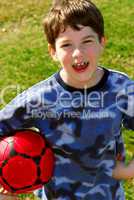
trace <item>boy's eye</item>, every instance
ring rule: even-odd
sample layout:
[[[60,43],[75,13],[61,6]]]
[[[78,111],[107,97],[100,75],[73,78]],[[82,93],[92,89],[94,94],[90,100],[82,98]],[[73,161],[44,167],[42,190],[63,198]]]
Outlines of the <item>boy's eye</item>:
[[[71,44],[68,43],[66,44],[61,45],[61,48],[67,47],[71,45]]]
[[[83,43],[92,43],[94,41],[92,40],[87,40],[83,41]]]

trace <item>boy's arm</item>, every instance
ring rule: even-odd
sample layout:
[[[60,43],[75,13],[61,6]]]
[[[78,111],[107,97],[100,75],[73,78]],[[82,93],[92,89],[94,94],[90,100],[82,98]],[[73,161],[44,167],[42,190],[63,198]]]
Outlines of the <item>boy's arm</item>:
[[[122,118],[123,126],[126,128],[130,130],[134,131],[134,81],[129,81],[125,88],[118,94],[117,103],[118,107],[122,113],[123,115],[123,120]],[[114,168],[113,173],[113,178],[120,180],[123,179],[129,179],[134,178],[134,160],[133,160],[126,166],[124,162],[122,162],[117,159],[116,167]],[[121,107],[120,105],[120,101],[118,101],[118,97],[120,99],[122,99],[122,96],[125,97],[125,107]]]
[[[14,99],[1,110],[0,111],[0,141],[3,137],[3,136],[12,134],[15,131],[13,130],[24,128],[30,128],[33,126],[32,121],[30,117],[28,117],[27,112],[28,111],[26,107],[28,102],[27,94],[25,92],[21,94]],[[17,200],[21,199],[17,195],[10,193],[3,189],[3,188],[0,184],[0,200]]]

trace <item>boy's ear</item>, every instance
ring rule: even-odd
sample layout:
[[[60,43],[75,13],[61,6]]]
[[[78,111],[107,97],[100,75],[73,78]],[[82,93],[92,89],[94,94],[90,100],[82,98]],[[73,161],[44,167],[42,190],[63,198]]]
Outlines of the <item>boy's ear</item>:
[[[55,48],[53,47],[52,46],[52,45],[48,43],[48,51],[51,56],[55,62],[56,60],[57,62],[57,57]]]
[[[104,49],[106,42],[106,37],[104,35],[101,39],[101,44]]]

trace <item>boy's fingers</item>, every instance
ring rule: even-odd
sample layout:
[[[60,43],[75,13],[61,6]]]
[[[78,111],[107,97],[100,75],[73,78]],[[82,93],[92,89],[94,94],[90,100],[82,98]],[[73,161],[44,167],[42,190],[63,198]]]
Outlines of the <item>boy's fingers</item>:
[[[15,194],[13,194],[4,189],[1,185],[0,187],[0,200],[19,200],[19,197]]]
[[[0,187],[0,193],[3,193],[4,190],[3,187]]]
[[[3,189],[4,188],[0,188],[0,193],[2,193]]]
[[[0,200],[19,200],[19,198],[17,197],[6,195],[1,195],[0,193]]]
[[[7,192],[1,185],[0,188],[0,194],[6,194]]]

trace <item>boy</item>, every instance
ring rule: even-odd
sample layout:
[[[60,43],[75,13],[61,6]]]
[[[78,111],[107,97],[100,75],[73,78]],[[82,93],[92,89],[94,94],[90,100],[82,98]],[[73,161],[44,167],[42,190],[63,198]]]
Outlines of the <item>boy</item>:
[[[134,177],[134,160],[126,168],[124,164],[125,156],[121,132],[122,123],[127,128],[134,130],[134,82],[129,79],[125,74],[106,69],[98,65],[98,61],[103,51],[105,43],[103,18],[100,12],[93,3],[88,0],[65,0],[55,2],[44,21],[44,28],[48,43],[48,47],[50,54],[54,60],[59,61],[61,65],[61,70],[46,80],[39,83],[21,94],[16,98],[0,112],[0,130],[2,135],[16,129],[35,127],[39,129],[51,143],[55,152],[56,160],[54,175],[51,181],[43,189],[39,191],[39,196],[43,199],[54,200],[110,200],[125,200],[124,195],[120,180]]]

